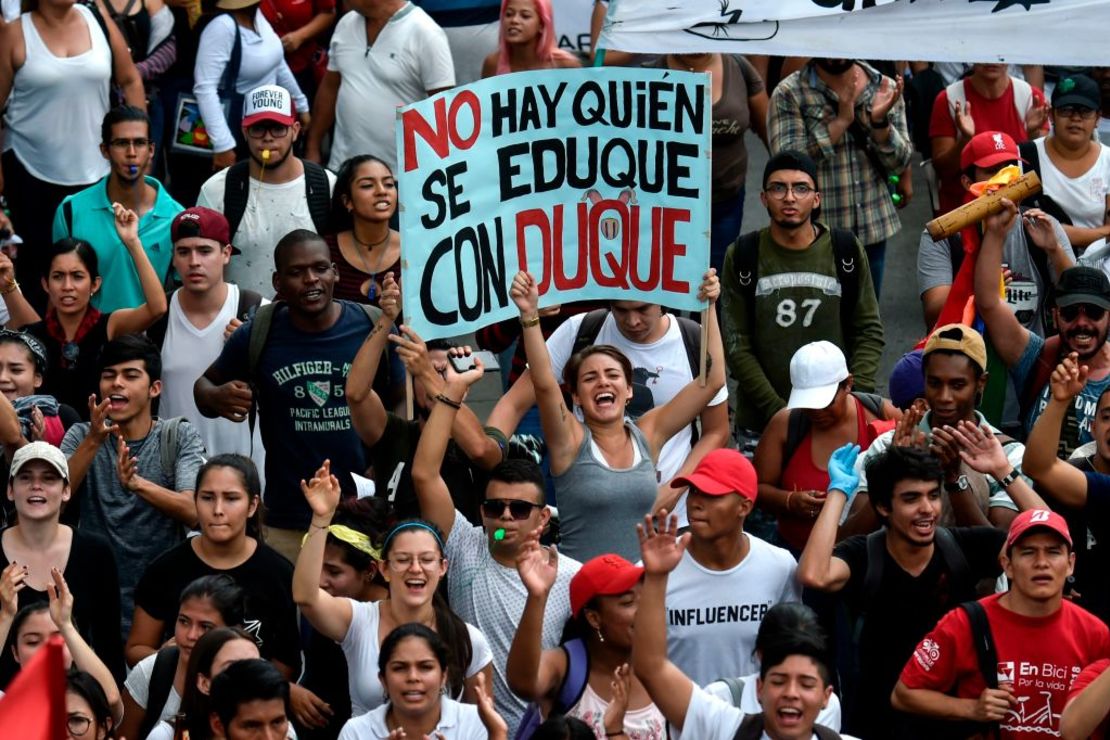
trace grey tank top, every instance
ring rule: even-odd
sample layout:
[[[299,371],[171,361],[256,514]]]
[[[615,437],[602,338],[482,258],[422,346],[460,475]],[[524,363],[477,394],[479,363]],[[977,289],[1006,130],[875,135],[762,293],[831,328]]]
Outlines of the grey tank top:
[[[650,510],[657,494],[658,483],[654,464],[644,434],[633,424],[626,421],[625,425],[640,453],[640,462],[628,469],[611,469],[596,459],[591,449],[592,436],[588,426],[583,425],[584,436],[574,463],[561,475],[553,476],[560,521],[560,552],[583,563],[601,554],[616,553],[632,562],[640,561],[639,544],[635,526]]]

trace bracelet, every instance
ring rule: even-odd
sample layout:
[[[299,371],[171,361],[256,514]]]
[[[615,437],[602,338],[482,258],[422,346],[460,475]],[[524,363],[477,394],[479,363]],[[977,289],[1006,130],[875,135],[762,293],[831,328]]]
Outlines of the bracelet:
[[[1012,485],[1019,477],[1019,473],[1015,468],[1011,468],[1010,472],[999,480],[1001,487],[1005,489]]]
[[[871,129],[885,129],[890,127],[890,120],[889,116],[885,116],[881,121],[877,122],[873,120],[871,122]]]
[[[790,512],[790,505],[791,497],[794,495],[795,491],[791,490],[793,491],[789,491],[787,495],[785,507],[788,513]]]
[[[8,295],[20,289],[19,282],[11,278],[3,288],[0,288],[0,295]]]
[[[443,392],[437,394],[434,398],[437,402],[440,402],[456,410],[461,409],[461,403],[451,399]]]
[[[521,317],[520,322],[521,326],[525,328],[529,328],[534,327],[540,324],[540,317],[538,313],[530,318]]]

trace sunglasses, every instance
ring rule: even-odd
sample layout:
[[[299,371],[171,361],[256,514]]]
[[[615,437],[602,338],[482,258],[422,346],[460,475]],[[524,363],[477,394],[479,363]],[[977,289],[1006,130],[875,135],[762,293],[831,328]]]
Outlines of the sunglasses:
[[[1106,309],[1092,304],[1075,304],[1059,308],[1059,313],[1064,320],[1070,322],[1075,321],[1082,312],[1089,319],[1093,321],[1099,321],[1106,313]]]
[[[534,509],[543,509],[544,505],[517,499],[487,499],[482,502],[481,509],[483,514],[486,518],[495,519],[501,517],[507,507],[513,520],[520,521],[527,519]]]

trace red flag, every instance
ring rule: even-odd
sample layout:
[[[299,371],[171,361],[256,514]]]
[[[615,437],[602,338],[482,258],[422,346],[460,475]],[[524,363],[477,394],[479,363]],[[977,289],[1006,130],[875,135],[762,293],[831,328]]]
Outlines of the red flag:
[[[19,738],[23,740],[64,740],[66,736],[66,725],[67,715],[65,703],[66,682],[63,655],[63,642],[61,636],[55,636],[48,641],[18,673],[0,702],[0,738]]]

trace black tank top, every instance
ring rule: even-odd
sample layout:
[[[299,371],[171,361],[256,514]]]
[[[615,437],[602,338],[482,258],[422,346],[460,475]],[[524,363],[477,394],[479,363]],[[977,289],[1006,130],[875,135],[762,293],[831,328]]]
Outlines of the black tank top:
[[[120,30],[130,50],[133,61],[137,63],[146,59],[151,35],[151,21],[150,16],[145,6],[145,0],[128,0],[122,12],[117,12],[111,2],[106,3],[110,16]],[[141,2],[139,13],[130,14],[136,2]]]

